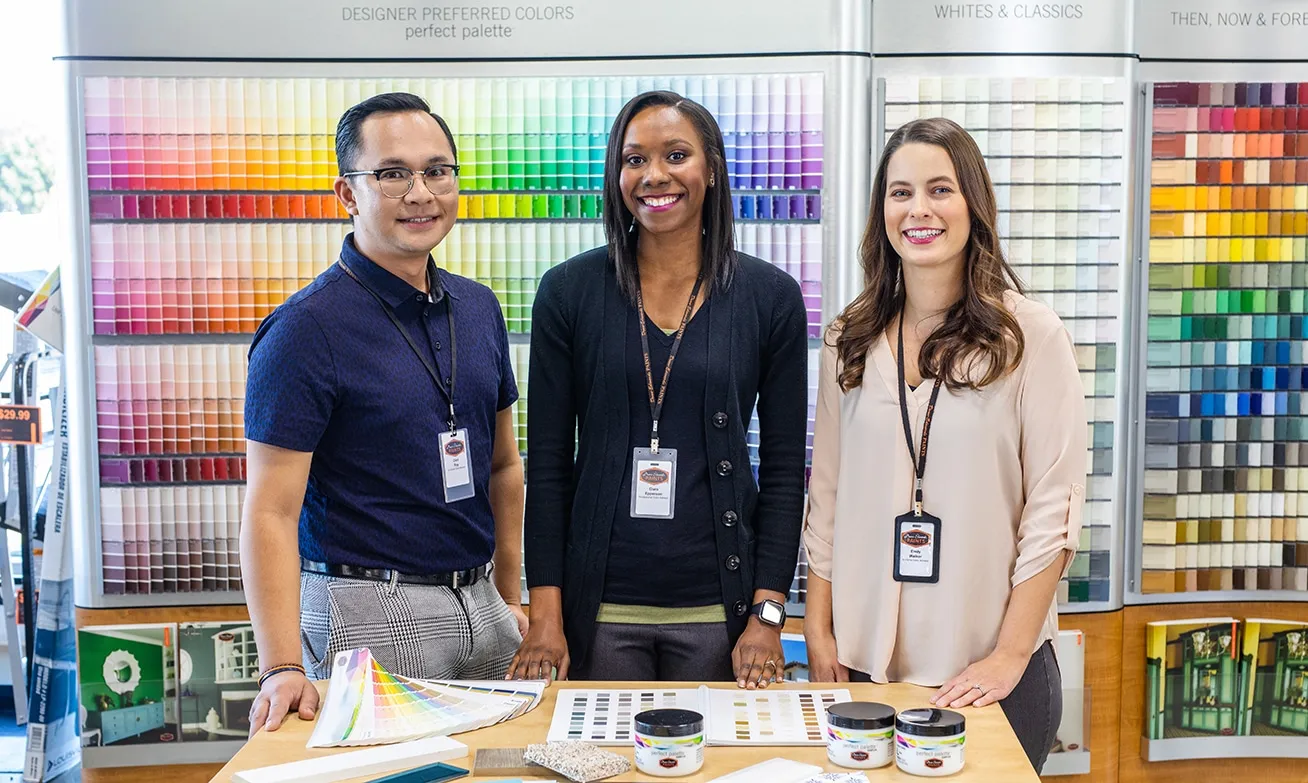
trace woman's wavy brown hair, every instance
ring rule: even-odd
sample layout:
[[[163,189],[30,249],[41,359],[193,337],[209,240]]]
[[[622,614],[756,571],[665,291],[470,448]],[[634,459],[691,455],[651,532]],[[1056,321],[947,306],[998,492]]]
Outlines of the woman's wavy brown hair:
[[[896,130],[884,148],[875,177],[867,222],[859,253],[866,287],[837,318],[835,344],[842,368],[838,380],[845,393],[862,384],[868,350],[904,306],[905,292],[901,277],[901,260],[889,241],[884,215],[888,163],[896,151],[907,143],[939,145],[950,155],[971,217],[970,235],[965,253],[963,296],[948,309],[943,324],[924,342],[919,355],[919,370],[924,378],[941,378],[949,389],[980,388],[1000,379],[1019,364],[1025,347],[1022,330],[1002,299],[1007,291],[1023,292],[1021,283],[1004,258],[997,231],[996,198],[982,153],[970,135],[956,123],[943,117],[914,120]]]

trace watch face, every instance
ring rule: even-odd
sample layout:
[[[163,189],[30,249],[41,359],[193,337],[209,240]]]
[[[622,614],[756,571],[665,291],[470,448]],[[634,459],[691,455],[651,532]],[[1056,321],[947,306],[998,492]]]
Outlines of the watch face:
[[[781,625],[784,621],[784,607],[777,603],[771,601],[767,601],[761,606],[759,616],[761,621],[770,625]]]

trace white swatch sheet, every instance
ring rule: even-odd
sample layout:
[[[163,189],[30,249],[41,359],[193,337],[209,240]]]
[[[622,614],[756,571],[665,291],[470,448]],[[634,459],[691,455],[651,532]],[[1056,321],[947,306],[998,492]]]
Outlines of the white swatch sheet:
[[[705,716],[706,743],[710,745],[752,745],[775,746],[825,745],[826,709],[836,703],[852,700],[848,690],[760,690],[718,689],[702,686],[698,689],[564,690],[559,691],[548,737],[549,741],[584,741],[599,745],[629,745],[634,739],[633,721],[636,714],[651,709],[674,708],[695,710]]]
[[[701,710],[700,689],[564,690],[559,691],[547,741],[584,741],[598,745],[630,745],[634,740],[633,721],[635,715],[646,710],[669,708]]]

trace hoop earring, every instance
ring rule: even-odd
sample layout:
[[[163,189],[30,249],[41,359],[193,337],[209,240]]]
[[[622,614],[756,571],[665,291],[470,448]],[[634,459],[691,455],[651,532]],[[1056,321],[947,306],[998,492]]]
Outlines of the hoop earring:
[[[631,221],[629,226],[628,233],[634,233],[634,230],[636,222],[633,214]]]

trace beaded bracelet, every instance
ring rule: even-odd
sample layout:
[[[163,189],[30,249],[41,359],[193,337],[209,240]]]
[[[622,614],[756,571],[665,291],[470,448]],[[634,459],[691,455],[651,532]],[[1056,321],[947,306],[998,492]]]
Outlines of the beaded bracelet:
[[[302,674],[306,673],[304,668],[301,664],[289,663],[272,666],[260,675],[259,682],[260,690],[268,679],[278,674],[290,671],[296,671]]]

